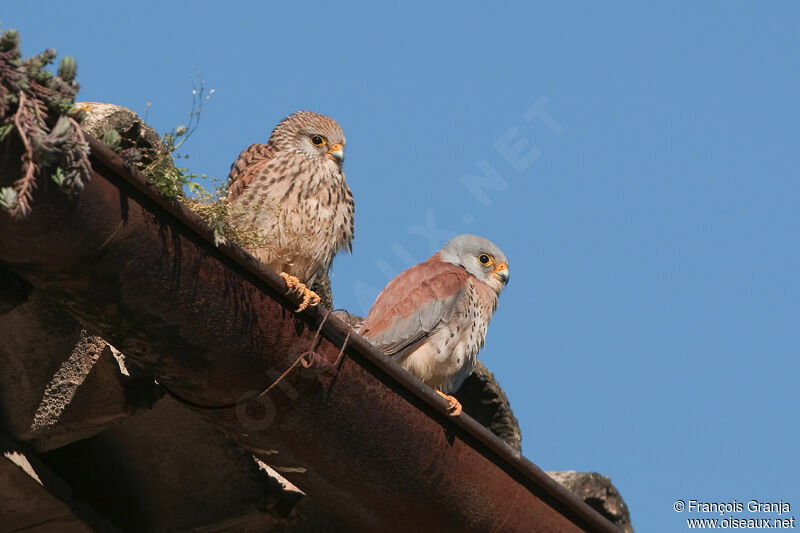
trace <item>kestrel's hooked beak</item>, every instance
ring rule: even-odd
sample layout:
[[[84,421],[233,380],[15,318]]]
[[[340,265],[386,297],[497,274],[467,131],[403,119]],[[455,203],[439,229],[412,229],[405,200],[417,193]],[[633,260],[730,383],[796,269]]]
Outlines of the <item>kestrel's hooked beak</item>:
[[[336,143],[331,145],[327,153],[332,159],[336,161],[340,164],[344,161],[344,154],[343,145],[340,143]]]
[[[503,283],[504,285],[508,283],[510,278],[510,275],[507,263],[498,263],[493,271],[492,275],[497,279]]]

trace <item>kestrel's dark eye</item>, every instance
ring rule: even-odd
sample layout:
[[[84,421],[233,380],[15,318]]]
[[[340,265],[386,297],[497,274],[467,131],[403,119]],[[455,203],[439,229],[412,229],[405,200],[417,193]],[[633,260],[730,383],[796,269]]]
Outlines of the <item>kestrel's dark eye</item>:
[[[312,136],[311,137],[311,141],[314,146],[320,147],[325,145],[327,140],[323,137],[318,135],[314,135]]]
[[[485,254],[481,254],[478,258],[480,263],[485,266],[491,265],[492,261],[491,257],[489,255]]]

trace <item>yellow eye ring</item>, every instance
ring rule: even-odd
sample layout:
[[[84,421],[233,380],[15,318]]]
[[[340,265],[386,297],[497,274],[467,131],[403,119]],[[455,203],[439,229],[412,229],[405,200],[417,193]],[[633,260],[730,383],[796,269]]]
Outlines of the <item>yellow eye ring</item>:
[[[322,147],[326,145],[327,141],[323,136],[319,135],[311,135],[310,139],[313,145],[317,147]]]
[[[493,264],[493,260],[490,255],[484,254],[478,255],[478,259],[481,265],[486,266],[490,266]]]

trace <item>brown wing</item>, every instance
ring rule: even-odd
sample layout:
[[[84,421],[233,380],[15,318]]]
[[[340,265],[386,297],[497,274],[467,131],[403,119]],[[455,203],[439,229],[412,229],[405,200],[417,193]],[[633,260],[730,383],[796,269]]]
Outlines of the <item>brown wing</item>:
[[[388,355],[401,358],[415,350],[428,339],[440,324],[448,321],[456,310],[471,276],[463,268],[440,260],[437,254],[426,261],[408,269],[395,277],[379,295],[359,330],[361,334]]]
[[[272,159],[275,154],[274,147],[270,144],[252,144],[242,152],[234,163],[232,164],[228,180],[228,189],[227,194],[228,198],[234,198],[242,193],[250,183],[257,172],[253,172],[256,166],[261,167],[258,163]]]

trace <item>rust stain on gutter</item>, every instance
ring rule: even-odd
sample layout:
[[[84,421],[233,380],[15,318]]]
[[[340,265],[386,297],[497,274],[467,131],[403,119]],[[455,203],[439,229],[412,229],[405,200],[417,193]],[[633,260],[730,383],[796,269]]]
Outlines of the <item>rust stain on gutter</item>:
[[[296,299],[285,296],[283,279],[235,246],[215,247],[209,231],[191,211],[156,194],[141,174],[126,169],[119,157],[91,138],[93,178],[77,201],[71,201],[54,189],[39,192],[31,218],[18,222],[0,213],[0,260],[119,348],[129,359],[154,375],[165,387],[356,529],[367,531],[457,531],[550,532],[573,531],[616,532],[621,531],[468,416],[448,417],[444,400],[393,363],[357,334],[351,333],[337,367],[336,363],[349,326],[319,308],[295,315]],[[313,349],[315,357],[309,369],[298,365],[267,396],[257,397],[303,353]]]

